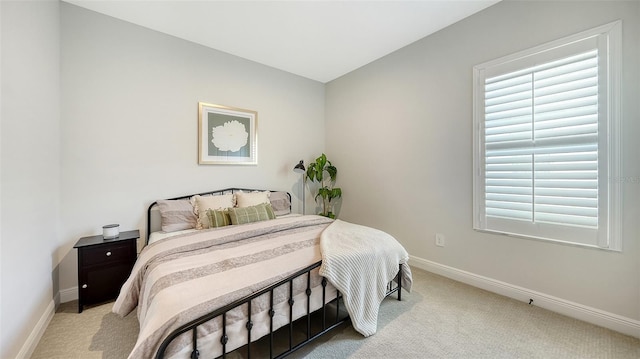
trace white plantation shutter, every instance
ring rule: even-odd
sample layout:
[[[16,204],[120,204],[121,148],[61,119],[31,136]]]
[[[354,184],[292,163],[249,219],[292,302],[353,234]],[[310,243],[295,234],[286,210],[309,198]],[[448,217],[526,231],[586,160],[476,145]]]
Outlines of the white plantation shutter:
[[[598,76],[597,51],[593,50],[539,67],[513,73],[485,80],[485,183],[487,216],[492,216],[532,221],[583,226],[598,228],[597,188],[598,184]]]
[[[475,142],[478,153],[473,157],[477,176],[474,180],[474,227],[478,229],[614,249],[616,242],[610,242],[610,221],[608,208],[612,197],[609,193],[610,162],[609,155],[609,124],[610,95],[609,76],[610,57],[608,37],[599,31],[578,40],[572,38],[565,47],[554,44],[548,49],[476,67],[475,75],[476,83]]]

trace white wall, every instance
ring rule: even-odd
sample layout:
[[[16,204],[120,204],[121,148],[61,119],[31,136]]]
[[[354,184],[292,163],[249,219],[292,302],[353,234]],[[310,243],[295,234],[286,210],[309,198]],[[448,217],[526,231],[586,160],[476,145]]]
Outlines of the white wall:
[[[121,230],[138,229],[144,232],[146,207],[156,199],[233,186],[287,190],[294,193],[294,211],[298,211],[300,179],[292,170],[301,158],[307,161],[319,155],[324,148],[324,85],[319,83],[74,6],[61,3],[62,100],[61,145],[62,171],[62,235],[64,243],[58,250],[56,259],[60,264],[60,289],[64,292],[77,287],[76,251],[72,247],[80,236],[99,234],[103,224],[119,223]],[[258,166],[197,165],[197,114],[199,101],[258,111]]]
[[[629,319],[640,329],[640,232],[638,222],[640,215],[640,129],[638,99],[640,79],[640,2],[560,2],[504,1],[366,66],[329,83],[326,88],[326,139],[327,154],[341,171],[338,180],[344,194],[341,218],[378,227],[395,235],[415,258],[541,293]],[[623,253],[555,244],[476,232],[472,230],[472,66],[609,22],[623,19],[623,78],[622,91],[623,175],[627,180],[623,185]],[[434,233],[444,233],[447,245],[442,248],[434,245]]]
[[[60,154],[59,147],[60,139],[59,86],[60,82],[59,59],[59,5],[57,1],[40,2],[2,2],[1,6],[2,62],[1,159],[1,214],[0,221],[2,248],[0,263],[2,301],[0,311],[1,345],[0,358],[13,358],[30,354],[19,351],[45,312],[53,310],[54,284],[58,280],[52,256],[59,243]]]
[[[15,357],[56,295],[76,292],[76,254],[72,246],[79,237],[100,233],[101,225],[120,222],[122,229],[143,229],[146,205],[158,198],[230,186],[260,186],[288,190],[299,196],[299,176],[290,171],[299,159],[311,160],[324,150],[340,170],[338,184],[345,190],[341,218],[381,228],[395,235],[416,257],[546,293],[629,318],[640,319],[639,181],[640,133],[638,42],[640,9],[637,2],[559,2],[555,3],[503,2],[333,82],[324,85],[66,4],[36,2],[4,3],[0,6],[2,37],[2,119],[0,131],[1,259],[0,357]],[[613,253],[477,233],[471,230],[471,68],[476,64],[619,18],[624,19],[623,143],[625,187],[623,253]],[[259,166],[197,166],[197,101],[211,102],[259,111]],[[446,234],[446,248],[434,247],[433,233]],[[313,204],[307,195],[307,213]]]

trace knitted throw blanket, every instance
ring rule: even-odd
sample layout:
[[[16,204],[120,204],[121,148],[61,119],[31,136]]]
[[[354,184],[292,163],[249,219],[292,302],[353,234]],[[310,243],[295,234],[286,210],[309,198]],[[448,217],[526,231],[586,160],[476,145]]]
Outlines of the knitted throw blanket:
[[[387,284],[392,281],[398,272],[399,264],[404,263],[401,277],[403,288],[410,292],[411,288],[411,273],[408,264],[408,254],[401,244],[389,234],[379,230],[338,220],[336,220],[322,232],[320,240],[320,247],[322,255],[322,264],[320,268],[320,274],[325,277],[343,294],[345,305],[355,329],[366,337],[375,334],[377,327],[377,320],[379,307],[386,294]]]

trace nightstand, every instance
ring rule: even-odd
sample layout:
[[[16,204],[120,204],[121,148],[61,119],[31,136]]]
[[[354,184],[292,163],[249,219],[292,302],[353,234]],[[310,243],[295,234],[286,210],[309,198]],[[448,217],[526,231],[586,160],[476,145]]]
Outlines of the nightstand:
[[[79,305],[78,312],[81,313],[84,305],[93,304],[111,300],[117,297],[121,287],[128,277],[136,260],[137,254],[137,240],[140,236],[138,230],[120,232],[118,237],[110,239],[104,239],[102,235],[84,237],[78,240],[74,247],[78,249],[78,275]]]

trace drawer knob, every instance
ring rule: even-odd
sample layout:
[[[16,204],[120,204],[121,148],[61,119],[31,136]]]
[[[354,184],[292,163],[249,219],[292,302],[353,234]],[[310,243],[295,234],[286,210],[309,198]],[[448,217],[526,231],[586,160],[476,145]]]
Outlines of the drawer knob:
[[[107,251],[109,252],[106,252],[106,256],[111,256],[112,252],[111,254],[111,251]]]
[[[88,287],[87,284],[83,284],[82,287],[84,289],[86,289]]]

